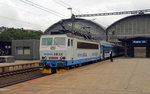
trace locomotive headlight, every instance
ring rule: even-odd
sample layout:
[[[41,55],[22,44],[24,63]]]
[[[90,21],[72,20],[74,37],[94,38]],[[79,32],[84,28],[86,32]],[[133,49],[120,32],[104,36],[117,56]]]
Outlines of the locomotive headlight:
[[[60,57],[61,61],[63,58],[64,57]]]
[[[42,60],[46,59],[44,58],[46,57],[42,56]]]
[[[44,60],[47,60],[47,57],[45,56]]]
[[[67,58],[63,57],[64,60]]]
[[[63,58],[65,61],[65,57],[60,57],[61,61]]]

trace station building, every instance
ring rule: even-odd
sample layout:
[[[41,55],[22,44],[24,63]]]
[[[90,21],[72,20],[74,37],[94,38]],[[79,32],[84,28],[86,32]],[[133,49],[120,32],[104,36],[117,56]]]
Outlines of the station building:
[[[16,60],[39,60],[40,58],[39,52],[40,40],[13,40],[12,43],[12,54]]]
[[[150,57],[150,14],[138,14],[140,15],[135,15],[126,17],[116,22],[111,25],[106,29],[107,37],[107,41],[114,43],[119,43],[123,45],[124,45],[125,49],[125,56],[132,57]]]

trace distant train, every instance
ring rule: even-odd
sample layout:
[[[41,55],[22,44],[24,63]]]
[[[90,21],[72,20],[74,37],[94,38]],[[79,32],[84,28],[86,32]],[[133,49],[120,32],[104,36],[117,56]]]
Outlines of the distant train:
[[[124,55],[124,47],[120,45],[115,44],[107,42],[102,41],[100,42],[100,46],[101,60],[103,60],[107,59],[110,57],[109,53],[111,49],[112,51],[112,55],[113,57],[120,56]]]
[[[51,73],[56,73],[56,70],[59,69],[63,69],[71,67],[71,66],[84,64],[88,62],[103,60],[108,58],[109,56],[109,51],[112,50],[113,54],[113,56],[116,56],[123,55],[123,47],[105,42],[100,43],[96,41],[87,40],[81,37],[70,34],[57,34],[53,35],[43,35],[40,40],[40,61],[43,68],[47,70],[50,69]]]

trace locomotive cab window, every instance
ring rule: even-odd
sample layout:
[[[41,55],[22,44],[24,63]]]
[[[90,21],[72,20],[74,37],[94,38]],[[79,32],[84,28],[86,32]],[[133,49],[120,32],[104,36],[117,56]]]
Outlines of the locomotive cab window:
[[[65,47],[66,43],[66,38],[64,37],[55,37],[54,40],[54,45],[64,45]]]
[[[43,46],[47,46],[52,45],[52,40],[54,39],[50,38],[42,38],[42,44]]]

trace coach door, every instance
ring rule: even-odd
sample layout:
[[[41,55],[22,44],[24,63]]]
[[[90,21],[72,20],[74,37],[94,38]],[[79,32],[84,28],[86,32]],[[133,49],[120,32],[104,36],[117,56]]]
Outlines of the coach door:
[[[102,44],[100,47],[100,52],[101,50],[100,54],[101,52],[101,59],[104,60],[104,46]]]

